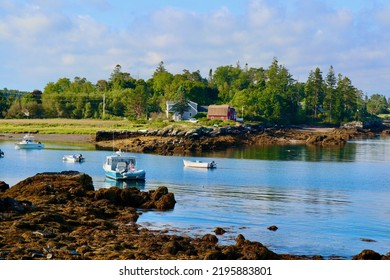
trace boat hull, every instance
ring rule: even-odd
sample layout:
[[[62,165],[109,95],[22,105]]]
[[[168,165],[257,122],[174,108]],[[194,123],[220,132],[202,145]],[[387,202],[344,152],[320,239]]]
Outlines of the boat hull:
[[[16,143],[15,146],[16,149],[43,149],[44,147],[44,145],[42,144],[37,144],[39,143],[34,144],[28,143],[26,144]]]
[[[124,180],[122,181],[129,180],[145,180],[146,174],[147,173],[143,170],[138,170],[130,172],[123,172],[123,173],[115,171],[109,170],[105,170],[105,173],[106,177],[115,180]]]

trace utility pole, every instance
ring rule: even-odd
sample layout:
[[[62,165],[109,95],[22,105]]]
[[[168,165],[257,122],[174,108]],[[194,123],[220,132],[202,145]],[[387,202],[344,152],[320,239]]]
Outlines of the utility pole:
[[[102,119],[106,118],[105,117],[105,94],[103,94],[103,106]]]

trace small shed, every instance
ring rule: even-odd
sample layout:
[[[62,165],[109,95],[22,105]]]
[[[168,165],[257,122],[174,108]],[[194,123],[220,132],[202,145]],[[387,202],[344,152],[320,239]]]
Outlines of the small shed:
[[[208,108],[208,116],[207,114],[208,119],[214,119],[229,120],[233,120],[235,121],[237,117],[237,113],[235,109],[235,108],[225,104],[226,105],[210,105]]]

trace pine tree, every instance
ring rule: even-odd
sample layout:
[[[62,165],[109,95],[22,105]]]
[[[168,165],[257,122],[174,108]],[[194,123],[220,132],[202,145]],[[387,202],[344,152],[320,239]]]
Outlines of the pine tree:
[[[335,90],[337,81],[333,67],[334,66],[330,66],[329,70],[326,77],[325,84],[325,93],[324,104],[323,106],[327,113],[329,123],[332,123],[332,117],[334,108],[335,96]]]

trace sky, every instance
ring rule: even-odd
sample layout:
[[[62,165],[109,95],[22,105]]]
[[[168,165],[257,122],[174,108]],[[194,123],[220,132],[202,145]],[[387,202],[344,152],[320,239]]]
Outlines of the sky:
[[[325,77],[331,65],[335,72],[349,78],[354,86],[368,96],[377,93],[390,97],[390,0],[238,0],[80,0],[0,0],[0,88],[16,89],[24,91],[43,90],[46,84],[64,77],[73,80],[75,76],[85,78],[95,84],[100,79],[108,80],[116,64],[122,65],[122,72],[129,72],[133,78],[150,79],[161,60],[169,72],[179,75],[184,70],[199,71],[203,77],[207,77],[210,69],[239,63],[243,66],[268,68],[274,58],[287,68],[294,79],[305,83],[310,71],[320,68]]]

